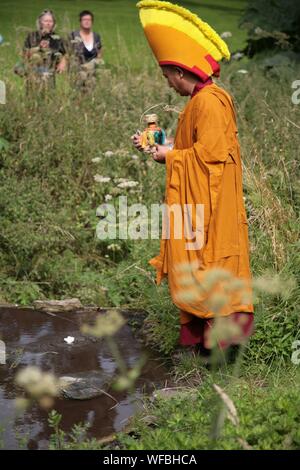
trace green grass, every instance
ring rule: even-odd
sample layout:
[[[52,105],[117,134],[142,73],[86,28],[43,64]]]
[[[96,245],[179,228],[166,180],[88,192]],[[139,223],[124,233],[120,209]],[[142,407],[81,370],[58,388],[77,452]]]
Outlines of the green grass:
[[[254,370],[244,371],[244,376],[232,380],[228,386],[228,376],[230,372],[217,374],[214,379],[210,376],[206,378],[204,384],[185,390],[171,398],[159,398],[155,404],[148,401],[144,415],[150,417],[151,425],[146,425],[142,415],[135,418],[135,432],[132,436],[120,435],[121,448],[128,448],[136,450],[161,450],[178,449],[201,450],[213,449],[218,450],[241,450],[245,449],[262,450],[294,450],[300,448],[299,381],[299,371],[294,368],[286,372],[262,370],[260,375]],[[236,410],[238,421],[235,425],[226,417],[222,431],[218,440],[212,439],[213,425],[220,408],[220,404],[213,387],[214,382],[218,384],[232,401]]]
[[[14,0],[10,1],[2,0],[0,6],[0,31],[4,38],[12,44],[7,58],[11,66],[17,58],[18,50],[22,44],[24,33],[21,27],[28,29],[35,28],[36,18],[45,7],[52,9],[56,15],[58,23],[57,31],[63,33],[78,27],[78,13],[84,9],[90,9],[95,15],[94,30],[100,32],[105,49],[105,60],[111,64],[121,64],[124,59],[124,51],[128,51],[130,64],[134,63],[141,64],[153,59],[147,46],[138,17],[138,11],[135,5],[137,1],[121,0],[76,0],[72,1],[66,0],[57,0],[46,3],[42,0]],[[245,4],[245,0],[218,0],[214,1],[208,0],[202,1],[199,7],[199,2],[195,1],[178,1],[177,3],[190,9],[201,16],[201,18],[209,23],[220,33],[224,31],[231,31],[234,36],[228,40],[232,50],[242,47],[245,40],[245,32],[238,28],[238,22]]]
[[[133,2],[78,2],[56,1],[48,5],[56,11],[60,24],[66,23],[63,15],[66,10],[71,25],[75,25],[77,12],[84,7],[90,8],[96,12],[96,29],[103,34],[107,66],[101,71],[96,90],[92,95],[81,97],[73,90],[65,76],[59,77],[57,91],[45,101],[37,97],[25,98],[22,79],[13,76],[12,71],[24,33],[16,33],[15,26],[32,26],[36,15],[46,5],[42,2],[26,1],[26,7],[14,8],[25,3],[13,1],[0,3],[0,33],[11,42],[11,47],[0,47],[1,79],[6,79],[8,104],[0,107],[0,136],[5,144],[0,151],[0,301],[29,304],[35,299],[77,297],[85,304],[143,309],[148,313],[144,326],[148,341],[164,354],[169,355],[176,349],[178,338],[178,310],[172,305],[166,284],[157,288],[148,260],[158,252],[160,241],[96,240],[95,233],[97,222],[96,209],[109,193],[116,202],[118,195],[128,195],[128,204],[142,202],[148,206],[163,201],[165,169],[141,155],[134,160],[130,137],[140,125],[140,116],[148,107],[161,103],[183,108],[185,102],[169,90],[148,49],[139,24]],[[241,420],[239,432],[227,422],[218,448],[233,448],[241,444],[237,439],[242,436],[255,448],[294,448],[299,445],[298,369],[289,367],[293,341],[299,337],[299,291],[283,282],[299,276],[299,188],[298,161],[300,108],[291,102],[292,82],[300,77],[300,65],[283,68],[268,74],[258,63],[250,61],[223,65],[221,84],[233,95],[236,102],[244,166],[244,189],[249,220],[252,270],[255,278],[267,272],[279,275],[281,286],[276,295],[260,294],[256,301],[256,332],[246,350],[244,364],[237,379],[229,368],[216,375],[204,371],[200,364],[184,356],[175,371],[177,377],[186,376],[197,394],[197,408],[191,408],[183,397],[150,409],[159,424],[153,429],[137,424],[138,441],[121,436],[122,445],[128,448],[189,448],[209,447],[208,432],[213,419],[212,409],[205,405],[210,400],[215,403],[211,384],[214,379],[225,388],[236,404]],[[219,31],[231,30],[237,48],[245,38],[237,26],[244,2],[202,2],[201,8],[191,1],[181,3],[198,12]],[[162,126],[174,134],[178,114],[157,108]],[[122,190],[117,187],[117,177],[140,182],[134,190]],[[268,438],[265,422],[274,407],[273,431]],[[93,180],[96,174],[112,177],[109,183],[101,184]],[[246,76],[238,73],[239,68],[248,68]],[[107,149],[115,152],[111,158],[104,155]],[[203,388],[196,382],[204,376]],[[268,377],[266,388],[257,384],[264,383]]]

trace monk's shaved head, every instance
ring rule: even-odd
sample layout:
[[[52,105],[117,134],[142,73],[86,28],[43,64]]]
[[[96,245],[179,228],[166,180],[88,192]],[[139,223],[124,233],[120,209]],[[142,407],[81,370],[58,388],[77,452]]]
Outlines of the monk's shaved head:
[[[169,65],[161,65],[162,72],[164,76],[167,80],[170,87],[174,89],[176,92],[182,96],[186,96],[191,95],[194,89],[195,85],[199,80],[197,76],[184,69],[177,66]]]

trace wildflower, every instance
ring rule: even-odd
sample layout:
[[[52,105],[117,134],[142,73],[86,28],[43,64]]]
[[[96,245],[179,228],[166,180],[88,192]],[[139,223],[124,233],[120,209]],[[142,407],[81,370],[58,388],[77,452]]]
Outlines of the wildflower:
[[[111,181],[111,178],[109,177],[105,177],[98,174],[97,173],[94,177],[94,180],[99,183],[107,183]]]
[[[207,300],[207,304],[210,310],[214,311],[216,313],[220,312],[225,306],[229,304],[230,300],[229,296],[221,292],[216,292],[212,294],[211,294]]]
[[[263,29],[259,27],[256,27],[254,31],[255,34],[257,35],[261,35],[263,33]]]
[[[109,194],[106,194],[105,197],[105,201],[107,202],[113,199],[113,196]]]
[[[100,157],[96,157],[91,160],[93,163],[98,163],[102,160],[101,159]]]
[[[94,326],[83,325],[81,331],[85,334],[93,336],[100,338],[109,336],[113,336],[125,323],[125,321],[121,314],[117,310],[113,310],[100,315],[96,318],[96,322]]]
[[[114,152],[110,151],[106,151],[104,154],[105,157],[110,157],[114,155]]]
[[[222,33],[221,32],[220,36],[222,39],[226,39],[232,37],[232,33],[230,31],[226,31]]]
[[[219,317],[215,319],[213,327],[209,331],[208,337],[207,339],[210,347],[215,347],[221,342],[232,342],[236,339],[241,337],[242,331],[241,325],[231,320],[231,318],[223,317]]]
[[[139,363],[138,363],[131,369],[127,371],[126,375],[120,375],[116,381],[115,382],[113,388],[117,391],[123,391],[129,389],[131,389],[141,373],[143,365],[144,365],[145,361],[143,358]]]
[[[181,291],[176,295],[176,299],[180,302],[188,303],[188,304],[192,305],[195,301],[197,297],[197,291],[194,289],[190,291]]]
[[[15,399],[15,406],[17,410],[17,411],[22,413],[28,408],[29,404],[30,403],[28,399],[20,397],[19,397]]]
[[[240,69],[236,72],[238,73],[243,74],[248,74],[248,71],[245,69]]]
[[[241,292],[246,289],[246,284],[244,280],[237,278],[232,278],[224,287],[225,291],[229,293],[230,292],[235,292],[239,291]]]
[[[43,408],[48,408],[52,406],[53,402],[53,398],[58,396],[60,391],[60,382],[53,374],[48,372],[44,372],[36,366],[28,366],[17,373],[15,380],[16,384],[20,387],[24,389],[31,399],[36,399]]]
[[[123,189],[124,188],[131,188],[135,187],[140,184],[139,183],[135,181],[126,181],[122,182],[117,185],[118,187]]]
[[[240,52],[235,52],[237,53],[232,54],[231,58],[234,60],[239,60],[244,57],[244,53]]]
[[[254,288],[258,291],[264,292],[273,295],[280,295],[283,299],[288,299],[296,286],[296,282],[294,278],[286,278],[277,274],[266,274],[261,276],[255,279],[253,283]]]
[[[111,244],[106,248],[109,250],[114,251],[112,252],[118,251],[122,250],[121,249],[120,245],[116,244]]]
[[[231,274],[228,271],[221,268],[215,268],[208,270],[205,274],[203,280],[201,284],[203,288],[207,291],[209,291],[214,288],[218,286],[220,282],[229,282],[232,278]]]

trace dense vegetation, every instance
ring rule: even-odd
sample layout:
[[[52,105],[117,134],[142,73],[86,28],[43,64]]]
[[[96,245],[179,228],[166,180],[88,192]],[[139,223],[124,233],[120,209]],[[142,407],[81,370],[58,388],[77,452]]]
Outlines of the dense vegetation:
[[[170,135],[175,130],[178,110],[185,103],[169,90],[144,43],[139,45],[126,38],[119,39],[118,60],[114,62],[107,51],[107,64],[100,72],[97,89],[90,95],[82,96],[73,88],[66,77],[60,77],[56,91],[46,98],[26,97],[20,80],[12,77],[11,67],[15,59],[15,47],[0,46],[1,76],[7,83],[7,104],[0,109],[0,302],[30,304],[34,299],[76,297],[86,304],[118,306],[147,310],[144,328],[149,342],[169,356],[176,349],[178,330],[178,313],[170,301],[166,285],[157,288],[148,261],[159,249],[159,240],[97,240],[95,233],[97,223],[96,208],[107,200],[117,203],[118,195],[128,196],[128,205],[139,201],[148,206],[163,201],[164,187],[164,168],[135,152],[130,143],[130,136],[140,125],[140,115],[155,104],[162,124]],[[300,78],[300,67],[296,63],[265,71],[256,62],[246,61],[224,65],[220,84],[232,94],[236,102],[244,165],[244,185],[250,232],[252,269],[254,277],[260,279],[265,292],[256,298],[256,332],[245,351],[243,364],[233,382],[231,368],[209,375],[198,362],[183,355],[175,370],[177,379],[188,376],[196,405],[190,408],[190,400],[183,396],[160,401],[150,413],[156,416],[154,429],[136,422],[138,440],[122,436],[121,443],[127,448],[236,448],[247,443],[255,448],[299,448],[299,379],[296,366],[291,368],[292,342],[299,337],[299,294],[294,285],[299,272],[298,212],[299,208],[299,164],[298,159],[300,106],[292,102],[292,82]],[[226,424],[221,441],[213,444],[208,440],[215,400],[211,384],[217,381],[235,402],[240,420],[238,428],[231,423]],[[244,2],[225,2],[235,4],[233,17],[228,10],[228,21],[234,21],[237,7],[239,14]],[[139,183],[134,187],[120,187],[120,178]],[[132,2],[127,2],[128,15],[131,19]],[[103,7],[108,12],[107,2],[100,2]],[[36,12],[38,3],[31,2]],[[133,57],[129,48],[135,46]],[[88,2],[95,8],[97,2]]]
[[[243,19],[241,23],[247,29],[249,34],[248,41],[248,54],[253,55],[259,51],[266,49],[271,50],[275,48],[300,52],[300,4],[292,0],[249,0]]]

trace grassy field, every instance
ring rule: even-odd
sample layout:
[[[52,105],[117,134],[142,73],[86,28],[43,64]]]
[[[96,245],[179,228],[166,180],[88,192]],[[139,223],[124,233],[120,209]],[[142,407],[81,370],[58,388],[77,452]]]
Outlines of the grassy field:
[[[92,0],[82,1],[59,0],[48,2],[41,0],[27,0],[23,1],[17,0],[9,1],[3,0],[0,4],[0,32],[11,44],[11,48],[7,57],[11,65],[16,58],[26,30],[34,28],[36,18],[45,7],[50,8],[55,12],[58,22],[57,31],[63,35],[67,32],[78,27],[78,13],[84,9],[89,9],[95,13],[94,29],[100,32],[105,49],[105,60],[111,64],[121,64],[126,54],[127,60],[130,64],[135,63],[141,64],[153,59],[145,40],[139,23],[135,0]],[[229,43],[232,50],[242,47],[245,39],[245,33],[238,28],[238,22],[245,5],[245,0],[214,1],[208,0],[201,1],[191,0],[189,1],[179,1],[178,4],[186,7],[201,15],[202,19],[208,22],[220,33],[224,31],[231,31],[233,35]]]
[[[19,2],[15,1],[0,3],[0,33],[11,42],[11,47],[0,46],[1,79],[5,79],[8,91],[7,105],[0,107],[0,255],[0,301],[28,304],[39,298],[79,297],[83,303],[104,306],[119,306],[146,310],[148,314],[144,327],[149,342],[169,358],[176,349],[178,334],[178,312],[171,303],[166,285],[157,288],[148,261],[159,250],[158,240],[96,240],[95,233],[97,222],[96,209],[109,195],[114,202],[120,194],[128,196],[128,203],[141,202],[148,205],[162,201],[164,192],[164,168],[135,153],[129,138],[140,125],[140,116],[148,108],[159,103],[182,108],[186,102],[168,89],[146,46],[132,1],[52,1],[47,6],[56,10],[60,25],[75,25],[78,11],[90,7],[96,14],[96,29],[103,34],[106,65],[101,72],[97,87],[93,95],[81,96],[69,85],[67,77],[60,77],[58,90],[44,102],[38,96],[26,100],[21,78],[13,76],[12,71],[24,33],[16,28],[34,26],[34,18],[46,4],[39,1]],[[246,349],[242,363],[237,370],[231,365],[209,373],[197,360],[183,354],[174,366],[174,379],[192,394],[195,406],[190,407],[190,399],[184,395],[150,405],[149,412],[155,421],[151,428],[136,422],[136,439],[120,436],[121,445],[127,448],[244,448],[248,445],[257,449],[299,448],[299,367],[291,364],[292,342],[299,338],[299,292],[295,287],[295,280],[299,275],[298,213],[299,209],[299,164],[298,160],[300,108],[291,101],[292,82],[300,77],[300,64],[265,72],[256,60],[224,65],[220,84],[232,94],[236,102],[244,166],[244,186],[250,233],[252,271],[263,287],[256,300],[256,332]],[[229,30],[233,33],[232,48],[241,47],[245,38],[238,25],[244,1],[201,1],[201,9],[196,1],[178,2],[198,12],[219,31]],[[208,438],[220,406],[213,388],[214,383],[220,384],[234,401],[240,421],[238,426],[227,421],[221,438],[214,442]],[[157,109],[162,124],[170,134],[175,130],[178,114],[161,108]],[[118,178],[135,181],[139,184],[131,189],[118,188]],[[111,178],[105,184],[95,181],[96,174]]]

